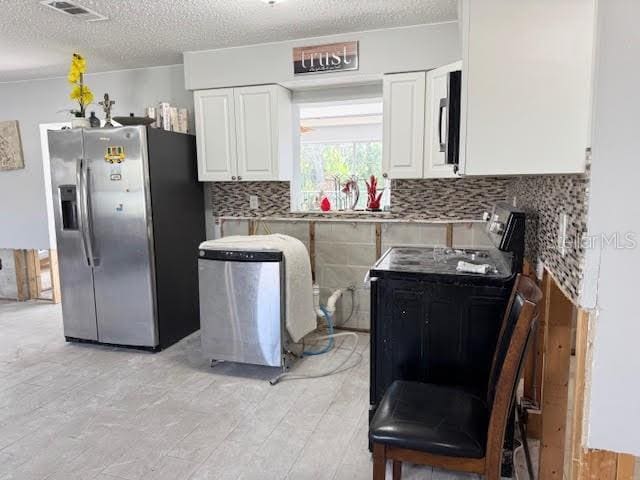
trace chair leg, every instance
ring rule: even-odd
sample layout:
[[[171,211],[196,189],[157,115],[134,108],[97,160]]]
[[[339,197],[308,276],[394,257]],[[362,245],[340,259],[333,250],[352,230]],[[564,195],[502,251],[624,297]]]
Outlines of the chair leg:
[[[485,477],[486,480],[501,480],[501,472],[502,466],[501,461],[488,461],[486,466]]]
[[[384,445],[373,443],[373,480],[385,480],[386,470],[386,454]]]
[[[402,462],[397,460],[393,460],[393,480],[401,480],[402,472]]]

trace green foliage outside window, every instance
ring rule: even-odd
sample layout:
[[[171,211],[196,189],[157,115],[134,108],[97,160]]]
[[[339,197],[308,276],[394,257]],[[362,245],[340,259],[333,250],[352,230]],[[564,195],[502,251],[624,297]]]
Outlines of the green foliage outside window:
[[[336,206],[336,194],[334,178],[338,177],[341,187],[353,174],[357,177],[360,190],[360,199],[356,208],[361,209],[366,208],[366,189],[365,182],[372,174],[380,179],[382,164],[382,144],[379,140],[370,142],[332,143],[301,143],[301,170],[302,204],[311,205],[315,196],[321,191],[331,199],[332,205]]]

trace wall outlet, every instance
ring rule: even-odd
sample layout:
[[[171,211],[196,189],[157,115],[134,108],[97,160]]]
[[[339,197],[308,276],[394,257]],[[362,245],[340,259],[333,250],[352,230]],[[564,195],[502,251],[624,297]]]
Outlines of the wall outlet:
[[[254,210],[259,208],[259,199],[257,195],[250,195],[249,198],[249,208]]]
[[[566,255],[567,247],[567,243],[568,217],[566,213],[562,212],[559,215],[558,241],[558,246],[560,254],[564,257]]]

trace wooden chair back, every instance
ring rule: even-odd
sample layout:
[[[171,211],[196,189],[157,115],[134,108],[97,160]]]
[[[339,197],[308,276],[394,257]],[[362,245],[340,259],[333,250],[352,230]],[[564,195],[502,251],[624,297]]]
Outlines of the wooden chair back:
[[[539,307],[542,297],[542,293],[534,281],[529,277],[518,275],[505,315],[499,336],[490,375],[487,393],[487,402],[491,411],[488,429],[486,459],[501,459],[501,455],[506,427],[511,409],[517,386],[524,363],[527,349],[533,336],[533,331],[538,317]],[[500,469],[500,461],[487,462],[487,470]],[[489,474],[493,472],[487,471],[487,477],[492,478]]]

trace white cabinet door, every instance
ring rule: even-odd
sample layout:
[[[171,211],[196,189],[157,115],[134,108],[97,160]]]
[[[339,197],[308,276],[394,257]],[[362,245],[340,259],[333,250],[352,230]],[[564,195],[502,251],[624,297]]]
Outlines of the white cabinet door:
[[[278,178],[278,90],[279,86],[271,85],[266,86],[234,88],[237,129],[238,161],[238,176],[240,180],[274,180]]]
[[[462,0],[462,15],[461,19],[463,52],[462,117],[467,122],[462,124],[461,170],[469,175],[549,174],[583,172],[585,168],[585,149],[588,145],[588,133],[590,113],[592,56],[594,29],[594,2],[586,0],[548,0],[517,2],[510,0]]]
[[[454,172],[454,166],[446,163],[446,153],[442,144],[446,139],[447,116],[449,113],[447,108],[441,108],[441,100],[446,100],[448,95],[448,87],[449,73],[461,70],[462,62],[457,62],[429,71],[426,77],[427,98],[425,124],[426,128],[425,141],[424,178],[432,178],[455,177],[459,176]]]
[[[200,181],[224,181],[235,180],[237,175],[236,136],[233,89],[216,89],[212,90],[195,91],[194,96],[194,101],[198,162],[198,176]]]
[[[426,72],[421,72],[384,75],[383,83],[383,174],[387,174],[391,178],[422,178],[423,168],[425,105],[425,94]]]

